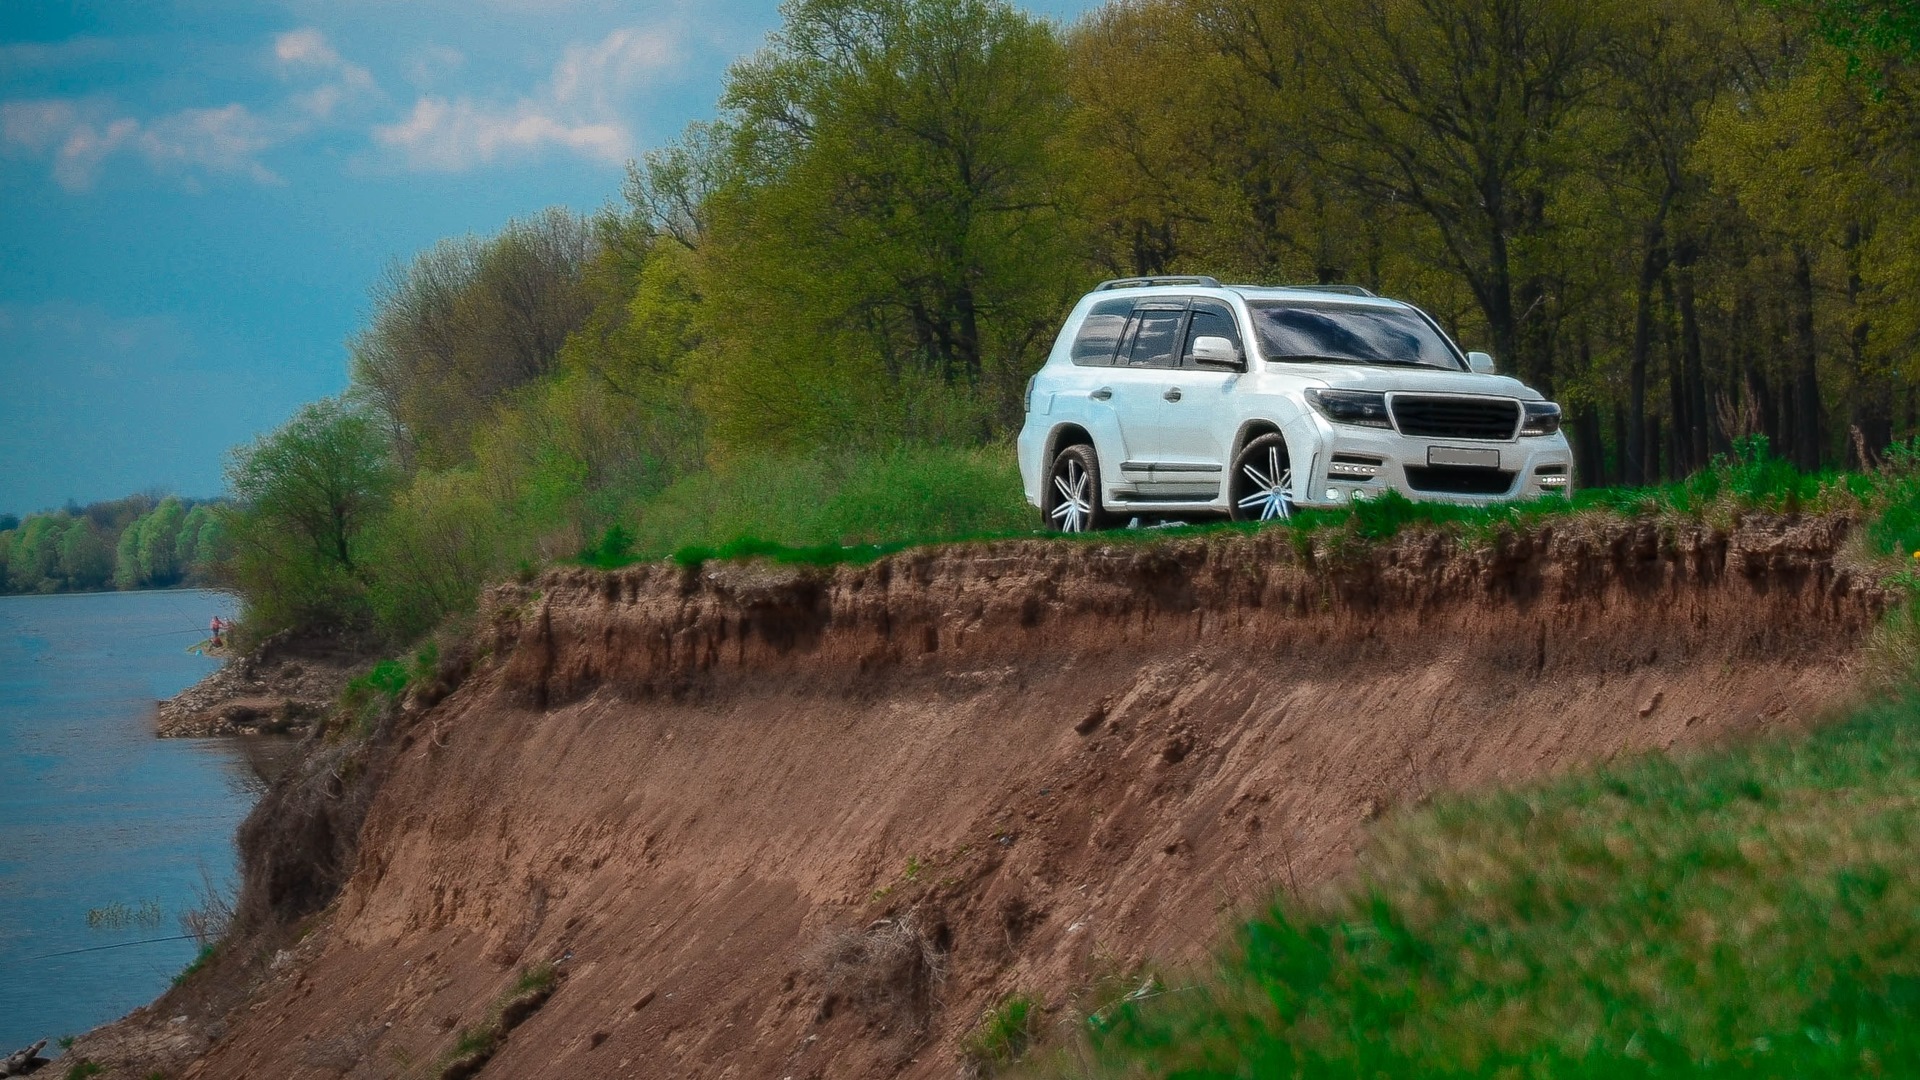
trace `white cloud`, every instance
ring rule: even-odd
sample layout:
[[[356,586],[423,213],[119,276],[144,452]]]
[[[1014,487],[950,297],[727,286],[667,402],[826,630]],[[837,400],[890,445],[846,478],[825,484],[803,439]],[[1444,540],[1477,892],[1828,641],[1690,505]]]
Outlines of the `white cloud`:
[[[118,118],[106,122],[98,128],[88,123],[77,123],[67,134],[54,160],[53,175],[63,188],[76,192],[90,189],[97,171],[102,162],[135,136],[139,129],[138,121],[128,118]]]
[[[374,139],[410,168],[431,171],[456,171],[558,149],[595,161],[617,164],[633,154],[634,138],[620,111],[637,90],[681,61],[681,41],[677,31],[627,28],[614,31],[598,42],[568,46],[546,82],[533,93],[506,105],[476,102],[472,97],[420,96],[406,119],[374,128]]]
[[[257,160],[257,155],[286,138],[287,130],[236,103],[217,108],[185,110],[151,121],[139,135],[139,150],[156,169],[182,173],[203,172],[244,175],[261,183],[277,184],[285,181]]]
[[[484,110],[465,98],[451,101],[437,97],[419,98],[407,120],[375,128],[375,140],[400,152],[406,163],[413,168],[437,171],[457,171],[476,165],[534,153],[548,147],[564,148],[588,158],[613,163],[623,162],[630,152],[631,134],[619,123],[570,123],[544,113],[527,101],[509,110]]]
[[[91,190],[105,162],[124,150],[138,154],[154,171],[193,180],[204,174],[241,175],[262,183],[284,182],[257,159],[260,153],[284,140],[291,132],[285,124],[264,118],[239,103],[213,108],[179,110],[147,121],[116,115],[96,104],[82,105],[69,99],[0,102],[0,143],[33,157],[50,157],[52,178],[70,193]]]
[[[261,160],[261,155],[328,122],[349,105],[377,99],[380,91],[368,69],[347,61],[319,30],[304,27],[274,36],[270,52],[283,77],[296,85],[285,99],[259,110],[240,103],[182,109],[148,118],[122,114],[103,99],[37,99],[0,102],[0,148],[49,160],[53,179],[69,192],[89,191],[108,161],[123,152],[137,155],[154,172],[179,178],[192,189],[206,176],[240,176],[266,185],[286,182]]]
[[[372,75],[366,68],[345,60],[321,31],[314,28],[303,28],[281,33],[274,38],[273,51],[283,76],[291,78],[319,76],[322,82],[295,95],[292,102],[301,112],[320,120],[330,119],[344,104],[376,98],[380,93]]]
[[[283,65],[298,67],[332,68],[341,64],[343,60],[320,30],[312,28],[303,28],[278,34],[274,40],[274,54]]]
[[[0,104],[0,139],[36,154],[42,153],[62,140],[78,121],[76,107],[72,102],[58,99],[13,101]]]

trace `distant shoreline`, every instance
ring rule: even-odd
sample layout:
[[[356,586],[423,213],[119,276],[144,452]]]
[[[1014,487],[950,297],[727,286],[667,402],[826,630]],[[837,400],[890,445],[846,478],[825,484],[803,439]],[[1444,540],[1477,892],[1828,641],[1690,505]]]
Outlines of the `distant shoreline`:
[[[0,599],[19,597],[48,597],[94,595],[107,595],[196,591],[216,592],[238,597],[237,592],[229,587],[213,585],[183,585],[129,589],[94,589],[60,590],[49,592],[0,592]]]

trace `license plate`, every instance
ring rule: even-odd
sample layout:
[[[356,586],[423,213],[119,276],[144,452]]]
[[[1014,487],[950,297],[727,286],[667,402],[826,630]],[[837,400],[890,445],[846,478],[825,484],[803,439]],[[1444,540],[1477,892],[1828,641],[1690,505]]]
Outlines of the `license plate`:
[[[1439,447],[1429,447],[1428,464],[1432,466],[1448,466],[1498,469],[1500,463],[1500,455],[1498,450]]]

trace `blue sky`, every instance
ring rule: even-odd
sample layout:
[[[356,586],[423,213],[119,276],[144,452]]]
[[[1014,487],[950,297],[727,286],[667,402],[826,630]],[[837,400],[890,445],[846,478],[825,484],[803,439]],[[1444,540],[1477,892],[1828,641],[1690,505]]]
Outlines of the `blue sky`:
[[[777,0],[602,2],[591,0],[303,0],[247,4],[226,0],[16,0],[0,5],[0,512],[18,513],[150,490],[216,495],[227,450],[282,422],[299,404],[345,388],[345,341],[365,315],[367,288],[389,265],[447,236],[496,230],[506,219],[557,204],[588,211],[617,197],[625,161],[713,113],[727,64],[758,47],[778,22]],[[1049,0],[1031,8],[1064,19],[1091,5],[1082,0]]]

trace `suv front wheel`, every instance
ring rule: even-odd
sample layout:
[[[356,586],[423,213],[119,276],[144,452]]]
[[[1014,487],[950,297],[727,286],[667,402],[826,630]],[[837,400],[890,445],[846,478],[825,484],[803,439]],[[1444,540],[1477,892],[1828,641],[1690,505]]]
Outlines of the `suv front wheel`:
[[[1232,519],[1238,521],[1264,521],[1290,518],[1292,511],[1292,474],[1287,446],[1280,434],[1266,434],[1250,441],[1235,458],[1228,482],[1229,512]]]
[[[1098,459],[1091,445],[1078,444],[1061,449],[1054,457],[1045,487],[1042,511],[1044,525],[1054,531],[1073,533],[1090,531],[1107,527],[1107,514],[1101,503]]]

